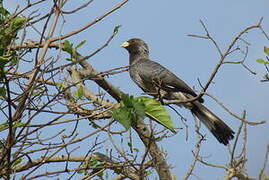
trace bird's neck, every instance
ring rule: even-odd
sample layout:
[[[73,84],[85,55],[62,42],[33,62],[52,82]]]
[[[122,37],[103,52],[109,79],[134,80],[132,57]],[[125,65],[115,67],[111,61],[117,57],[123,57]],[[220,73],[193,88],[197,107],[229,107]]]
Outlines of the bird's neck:
[[[129,63],[130,65],[137,62],[139,59],[144,58],[148,59],[149,57],[149,55],[147,54],[142,53],[138,54],[130,54],[129,57]]]

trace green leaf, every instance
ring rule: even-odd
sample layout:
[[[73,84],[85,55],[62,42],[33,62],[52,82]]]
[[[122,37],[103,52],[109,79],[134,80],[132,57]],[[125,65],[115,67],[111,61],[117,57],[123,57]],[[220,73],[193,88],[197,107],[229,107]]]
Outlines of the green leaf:
[[[81,41],[75,48],[76,48],[76,49],[80,47],[86,43],[86,40]]]
[[[138,97],[137,99],[144,103],[145,107],[145,111],[146,115],[150,117],[152,119],[159,123],[170,130],[174,133],[176,133],[176,132],[173,125],[172,121],[169,114],[162,104],[158,101],[149,97],[141,96],[142,97]]]
[[[262,77],[266,80],[269,80],[269,74],[267,73]]]
[[[21,27],[27,20],[27,18],[21,17],[17,17],[17,19],[16,17],[12,23],[12,28],[16,29],[21,28]]]
[[[8,123],[2,123],[4,124],[0,124],[0,132],[7,129],[8,127]]]
[[[89,126],[90,124],[93,128],[97,129],[98,128],[103,128],[97,124],[93,121],[91,121],[90,123],[89,121]]]
[[[77,90],[73,92],[75,93],[73,94],[76,99],[79,99],[78,95],[79,97],[78,92]]]
[[[145,175],[146,173],[146,176],[148,176],[152,174],[152,172],[153,171],[150,170],[146,171]]]
[[[2,19],[4,15],[4,17],[11,15],[10,14],[5,8],[1,7],[0,8],[0,16]]]
[[[261,171],[259,176],[261,177],[261,180],[268,180],[269,179],[267,175],[262,171]]]
[[[63,49],[63,50],[67,52],[71,55],[72,55],[73,51],[73,46],[72,48],[73,44],[71,44],[68,40],[64,40],[63,46],[64,44]]]
[[[114,36],[118,33],[119,29],[122,25],[118,25],[114,28],[113,33]]]
[[[129,142],[126,144],[128,145],[131,150],[132,148],[132,144],[133,143]]]
[[[74,61],[74,59],[72,58],[66,58],[67,61]]]
[[[4,97],[3,98],[6,96],[6,92],[5,87],[0,87],[0,97]]]
[[[23,159],[22,158],[18,158],[12,165],[13,169],[14,168],[21,163]]]
[[[82,170],[78,170],[77,173],[80,174],[84,173],[85,171],[83,168]]]
[[[133,151],[133,145],[131,141],[127,143],[128,146],[131,152]]]
[[[102,180],[103,178],[102,179],[103,175],[103,171],[100,171],[99,169],[99,173],[96,175],[101,178],[99,179]],[[96,167],[100,166],[98,167],[104,167],[104,164],[98,164]]]
[[[83,86],[79,86],[78,89],[77,88],[79,98],[82,98],[84,94],[84,91]]]
[[[255,60],[257,61],[256,62],[260,63],[261,64],[265,64],[266,61],[264,59],[260,58]]]
[[[78,86],[77,90],[74,92],[74,96],[79,99],[83,99],[82,98],[84,95],[84,91],[83,86]]]
[[[127,130],[130,129],[130,128],[132,124],[131,112],[130,111],[127,107],[119,107],[119,108],[112,110],[112,117],[126,128]]]
[[[92,157],[88,159],[88,162],[87,167],[89,168],[97,165],[98,162],[96,158],[94,157]]]
[[[12,60],[12,56],[0,56],[0,68],[2,68],[8,63]]]
[[[145,115],[145,108],[143,103],[142,103],[132,96],[127,95],[122,93],[121,96],[122,100],[120,103],[120,107],[117,108],[112,111],[112,117],[120,123],[127,129],[128,129],[139,120],[144,119]]]
[[[259,64],[264,64],[265,60],[261,58],[257,59],[256,58],[256,62],[261,63]]]
[[[7,122],[0,124],[0,132],[5,130],[9,128],[9,123]],[[21,127],[25,125],[25,123],[19,122],[13,122],[12,126],[13,128],[17,127]]]
[[[21,122],[13,122],[13,127],[21,127],[27,125],[25,123]]]
[[[41,94],[42,92],[41,93],[38,89],[38,91],[32,91],[31,96],[37,96]]]
[[[6,73],[3,67],[0,67],[0,83],[3,83],[3,80],[5,76],[5,72]]]
[[[133,120],[137,121],[136,120],[144,119],[145,115],[145,107],[143,103],[142,103],[137,99],[132,96],[131,96],[124,94],[122,96],[122,101],[124,105],[125,106],[130,109],[131,113],[132,112],[134,113],[131,115],[135,116],[133,118]]]
[[[60,91],[64,89],[64,87],[63,83],[56,83],[56,86]]]
[[[268,57],[269,55],[269,48],[265,46],[264,47],[264,52]]]

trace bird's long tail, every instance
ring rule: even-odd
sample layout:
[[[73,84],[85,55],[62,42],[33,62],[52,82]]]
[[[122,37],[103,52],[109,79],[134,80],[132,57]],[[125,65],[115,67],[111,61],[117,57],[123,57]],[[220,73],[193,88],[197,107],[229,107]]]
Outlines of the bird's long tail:
[[[225,145],[226,145],[230,142],[228,141],[234,138],[234,133],[231,128],[227,125],[219,118],[213,113],[199,102],[196,101],[192,103],[194,105],[192,109],[191,110],[198,118],[198,119],[202,121],[205,125],[211,132],[216,138],[219,142]]]

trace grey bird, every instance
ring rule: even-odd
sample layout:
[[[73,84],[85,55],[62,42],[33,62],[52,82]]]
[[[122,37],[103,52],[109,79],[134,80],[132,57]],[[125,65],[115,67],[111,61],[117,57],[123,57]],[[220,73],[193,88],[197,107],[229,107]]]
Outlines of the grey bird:
[[[142,40],[137,38],[133,38],[123,43],[121,47],[125,48],[129,53],[129,73],[132,80],[146,93],[159,99],[176,100],[181,100],[185,101],[189,99],[198,96],[186,83],[160,64],[149,59],[149,49],[146,43]],[[220,143],[227,145],[234,137],[234,133],[232,129],[227,125],[223,121],[207,108],[201,104],[205,101],[200,97],[198,100],[191,102],[176,104],[179,106],[183,106],[188,109],[207,127]]]

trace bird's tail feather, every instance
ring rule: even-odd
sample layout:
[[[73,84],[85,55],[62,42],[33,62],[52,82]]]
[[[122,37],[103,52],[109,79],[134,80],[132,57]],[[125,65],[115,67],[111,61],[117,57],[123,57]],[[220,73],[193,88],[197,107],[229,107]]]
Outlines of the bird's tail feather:
[[[191,110],[198,118],[198,119],[202,121],[206,127],[207,127],[220,143],[226,145],[230,142],[228,141],[234,138],[234,133],[229,126],[224,123],[224,122],[208,109],[200,103],[196,101],[192,103],[194,105],[192,109]]]

